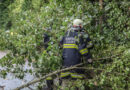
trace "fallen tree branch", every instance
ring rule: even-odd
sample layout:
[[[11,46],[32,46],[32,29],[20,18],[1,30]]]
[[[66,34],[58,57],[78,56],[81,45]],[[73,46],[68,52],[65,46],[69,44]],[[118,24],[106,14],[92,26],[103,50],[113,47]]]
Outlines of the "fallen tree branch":
[[[42,80],[47,78],[48,77],[59,73],[65,71],[74,69],[79,68],[77,67],[83,65],[83,63],[81,63],[76,65],[75,65],[71,67],[66,68],[59,70],[55,71],[44,76],[38,79],[28,82],[28,83],[14,89],[15,90],[19,90],[23,88],[28,87],[28,86],[38,82]],[[118,55],[114,55],[109,57],[104,58],[94,59],[92,60],[100,60],[109,59],[117,56],[121,54],[116,54]]]
[[[53,72],[42,77],[36,80],[30,82],[19,87],[13,90],[19,90],[23,88],[27,87],[32,84],[36,83],[42,80],[47,78],[48,77],[61,72],[68,70],[74,69],[78,66],[83,65],[83,63],[79,63],[81,64],[74,65],[73,67],[66,68],[59,70]]]

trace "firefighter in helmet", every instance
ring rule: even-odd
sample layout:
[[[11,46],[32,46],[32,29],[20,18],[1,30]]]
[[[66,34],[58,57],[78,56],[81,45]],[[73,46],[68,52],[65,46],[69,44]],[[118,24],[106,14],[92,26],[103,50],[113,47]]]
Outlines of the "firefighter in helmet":
[[[60,44],[63,48],[62,59],[63,57],[63,65],[61,66],[66,67],[70,67],[80,63],[83,62],[83,57],[88,63],[92,63],[91,55],[90,53],[90,49],[92,49],[93,45],[91,40],[89,36],[86,32],[84,28],[83,27],[83,21],[80,19],[76,19],[73,21],[73,25],[66,33],[63,37],[61,41],[60,40]],[[68,71],[66,72],[62,72],[60,75],[61,79],[71,78],[74,79],[81,79],[85,78],[84,71],[85,70],[76,69],[74,70]]]
[[[74,66],[74,65],[79,64],[83,61],[82,59],[84,58],[88,63],[92,63],[91,55],[90,53],[90,49],[92,49],[93,45],[91,40],[83,27],[83,21],[80,19],[75,19],[73,22],[73,26],[68,30],[62,38],[60,42],[60,46],[63,47],[63,52],[62,54],[63,62],[62,64],[63,68]],[[85,70],[75,69],[73,70],[60,73],[60,76],[61,80],[70,78],[75,79],[81,79],[85,78],[84,71]],[[53,83],[53,81],[52,77],[48,77],[47,80],[47,86],[52,89],[49,90],[51,90],[54,88],[52,87],[51,87]]]

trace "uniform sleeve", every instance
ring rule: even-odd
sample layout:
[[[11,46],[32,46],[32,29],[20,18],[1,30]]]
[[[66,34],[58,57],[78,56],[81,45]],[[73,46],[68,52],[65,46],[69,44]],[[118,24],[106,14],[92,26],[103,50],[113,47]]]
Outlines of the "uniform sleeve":
[[[48,34],[44,33],[43,36],[43,43],[45,50],[48,46],[48,44],[50,40],[50,36]]]
[[[87,60],[92,58],[92,56],[89,50],[93,48],[93,44],[92,41],[89,36],[86,38],[86,48],[88,49],[88,53],[85,55],[84,55],[87,61],[89,61]]]
[[[83,37],[82,41],[81,39],[82,43],[79,48],[79,53],[80,51],[81,55],[85,56],[88,55],[89,51],[93,46],[92,42],[88,35],[89,34],[84,34],[83,32]]]
[[[45,33],[44,35],[43,33],[43,40],[44,44],[47,44],[49,42],[50,38],[50,36],[49,35]]]

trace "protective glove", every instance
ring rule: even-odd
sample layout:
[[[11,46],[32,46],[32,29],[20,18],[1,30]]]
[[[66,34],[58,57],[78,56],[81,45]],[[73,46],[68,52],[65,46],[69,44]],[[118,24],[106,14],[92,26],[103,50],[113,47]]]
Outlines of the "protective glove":
[[[87,60],[89,64],[92,64],[93,60],[91,58]]]
[[[86,62],[90,64],[94,61],[91,59],[91,54],[88,54],[84,57],[86,58]]]

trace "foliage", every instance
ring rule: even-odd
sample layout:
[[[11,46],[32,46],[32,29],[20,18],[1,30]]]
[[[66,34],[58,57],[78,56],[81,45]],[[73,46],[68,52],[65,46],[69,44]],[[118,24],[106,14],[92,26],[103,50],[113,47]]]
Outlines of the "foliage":
[[[95,86],[101,89],[105,87],[115,89],[127,89],[128,87],[129,68],[130,50],[129,48],[130,44],[128,41],[130,36],[130,19],[129,17],[130,11],[129,7],[130,3],[128,0],[119,0],[119,2],[115,1],[105,0],[103,6],[105,7],[101,10],[98,2],[94,2],[90,0],[75,0],[77,1],[71,0],[49,0],[51,1],[45,0],[43,3],[43,0],[28,0],[2,0],[0,3],[0,16],[1,14],[0,21],[0,36],[0,49],[9,49],[12,53],[6,57],[1,60],[0,62],[2,66],[8,66],[8,71],[6,72],[11,72],[11,68],[14,68],[13,64],[17,65],[13,72],[19,72],[21,75],[15,75],[21,78],[24,74],[23,68],[20,68],[21,65],[24,65],[26,59],[28,59],[30,63],[33,63],[34,71],[33,73],[38,76],[40,76],[52,71],[54,71],[61,68],[61,52],[62,52],[59,48],[58,44],[62,36],[67,29],[71,26],[72,22],[75,18],[80,18],[84,20],[85,29],[87,30],[95,45],[92,51],[94,58],[100,58],[105,56],[109,56],[121,53],[121,55],[109,60],[103,61],[95,61],[92,66],[98,68],[105,69],[105,71],[98,75],[97,75],[92,79],[85,81],[86,85],[90,88],[94,88]],[[51,40],[49,43],[49,47],[44,51],[43,44],[43,33],[47,33],[51,35]],[[103,18],[103,24],[100,26],[99,22],[101,15]],[[51,32],[47,32],[46,29],[51,29]],[[4,70],[1,74],[6,75]],[[29,71],[30,73],[33,71]],[[102,31],[101,29],[102,26]]]
[[[14,0],[0,0],[0,28],[2,28],[6,27],[7,30],[9,28],[11,24],[10,19],[8,15],[9,14],[8,11],[9,11],[8,6],[13,3]],[[7,19],[7,17],[8,17],[8,18]],[[7,27],[8,27],[8,28],[7,29]]]

